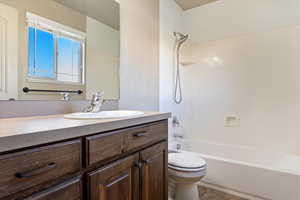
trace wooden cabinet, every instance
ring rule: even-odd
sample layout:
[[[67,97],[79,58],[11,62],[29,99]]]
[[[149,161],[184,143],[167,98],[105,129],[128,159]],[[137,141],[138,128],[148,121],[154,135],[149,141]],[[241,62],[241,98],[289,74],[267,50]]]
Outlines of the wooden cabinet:
[[[142,187],[141,192],[142,196],[142,200],[167,200],[167,166],[168,168],[167,159],[167,143],[163,142],[159,144],[151,147],[141,152],[141,160],[142,164],[141,173],[142,171],[141,184]]]
[[[89,192],[89,199],[92,200],[138,200],[139,194],[139,169],[137,163],[139,162],[139,158],[138,153],[134,155],[129,157],[125,159],[120,160],[114,163],[88,174]]]
[[[89,199],[92,200],[167,200],[167,155],[166,142],[162,142],[134,155],[118,161],[88,174],[89,192]]]
[[[167,137],[168,133],[167,120],[160,121],[108,132],[95,134],[67,141],[59,141],[54,144],[49,144],[0,155],[0,200],[109,200],[167,200]]]

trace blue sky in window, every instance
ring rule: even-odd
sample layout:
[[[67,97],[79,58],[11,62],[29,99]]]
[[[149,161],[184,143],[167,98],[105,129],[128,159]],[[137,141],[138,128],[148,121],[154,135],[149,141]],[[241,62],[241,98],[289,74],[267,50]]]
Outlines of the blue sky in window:
[[[67,37],[59,37],[57,40],[57,46],[59,54],[57,58],[57,67],[58,79],[62,81],[78,82],[79,81],[78,77],[79,73],[79,68],[80,62],[79,64],[81,46],[80,42],[66,38]]]
[[[55,74],[54,51],[54,35],[50,33],[37,29],[36,30],[36,46],[35,43],[35,29],[31,27],[29,29],[29,46],[28,44],[29,52],[29,75],[37,77],[46,78],[55,78]]]

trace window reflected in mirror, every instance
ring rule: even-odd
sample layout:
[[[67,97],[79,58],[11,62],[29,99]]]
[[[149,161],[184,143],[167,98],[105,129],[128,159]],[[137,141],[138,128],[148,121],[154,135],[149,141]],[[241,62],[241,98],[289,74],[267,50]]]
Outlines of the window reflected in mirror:
[[[37,81],[40,80],[46,80],[58,83],[62,82],[72,84],[83,84],[83,63],[85,42],[86,38],[85,33],[80,33],[74,30],[70,27],[65,27],[65,26],[32,14],[27,14],[28,22],[28,77]]]
[[[90,99],[93,93],[98,92],[105,92],[105,99],[119,99],[119,71],[120,43],[119,20],[119,4],[113,0],[100,1],[86,0],[47,0],[43,1],[31,0],[25,0],[21,1],[17,0],[0,0],[0,100],[6,100],[10,99],[21,100],[62,100],[61,92],[23,92],[23,88],[28,88],[33,90],[82,91],[82,95],[74,93],[70,96],[72,100],[81,100]]]

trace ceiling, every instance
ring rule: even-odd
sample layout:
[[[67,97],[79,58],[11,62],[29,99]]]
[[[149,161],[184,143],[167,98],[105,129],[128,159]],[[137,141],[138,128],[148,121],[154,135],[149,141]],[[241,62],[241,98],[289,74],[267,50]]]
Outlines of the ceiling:
[[[78,11],[103,23],[108,25],[118,30],[119,30],[120,24],[120,19],[119,4],[114,0],[53,0],[65,6],[66,6]]]
[[[218,0],[175,0],[180,7],[184,10],[186,10],[197,7],[213,2]]]

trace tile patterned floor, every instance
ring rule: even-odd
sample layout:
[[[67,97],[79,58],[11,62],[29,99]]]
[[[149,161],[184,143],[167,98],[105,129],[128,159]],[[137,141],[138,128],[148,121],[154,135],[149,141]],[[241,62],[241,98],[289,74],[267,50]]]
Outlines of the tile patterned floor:
[[[202,186],[199,185],[198,188],[199,188],[199,192],[201,200],[248,200],[243,198],[242,198],[225,193],[220,191],[209,188]]]

